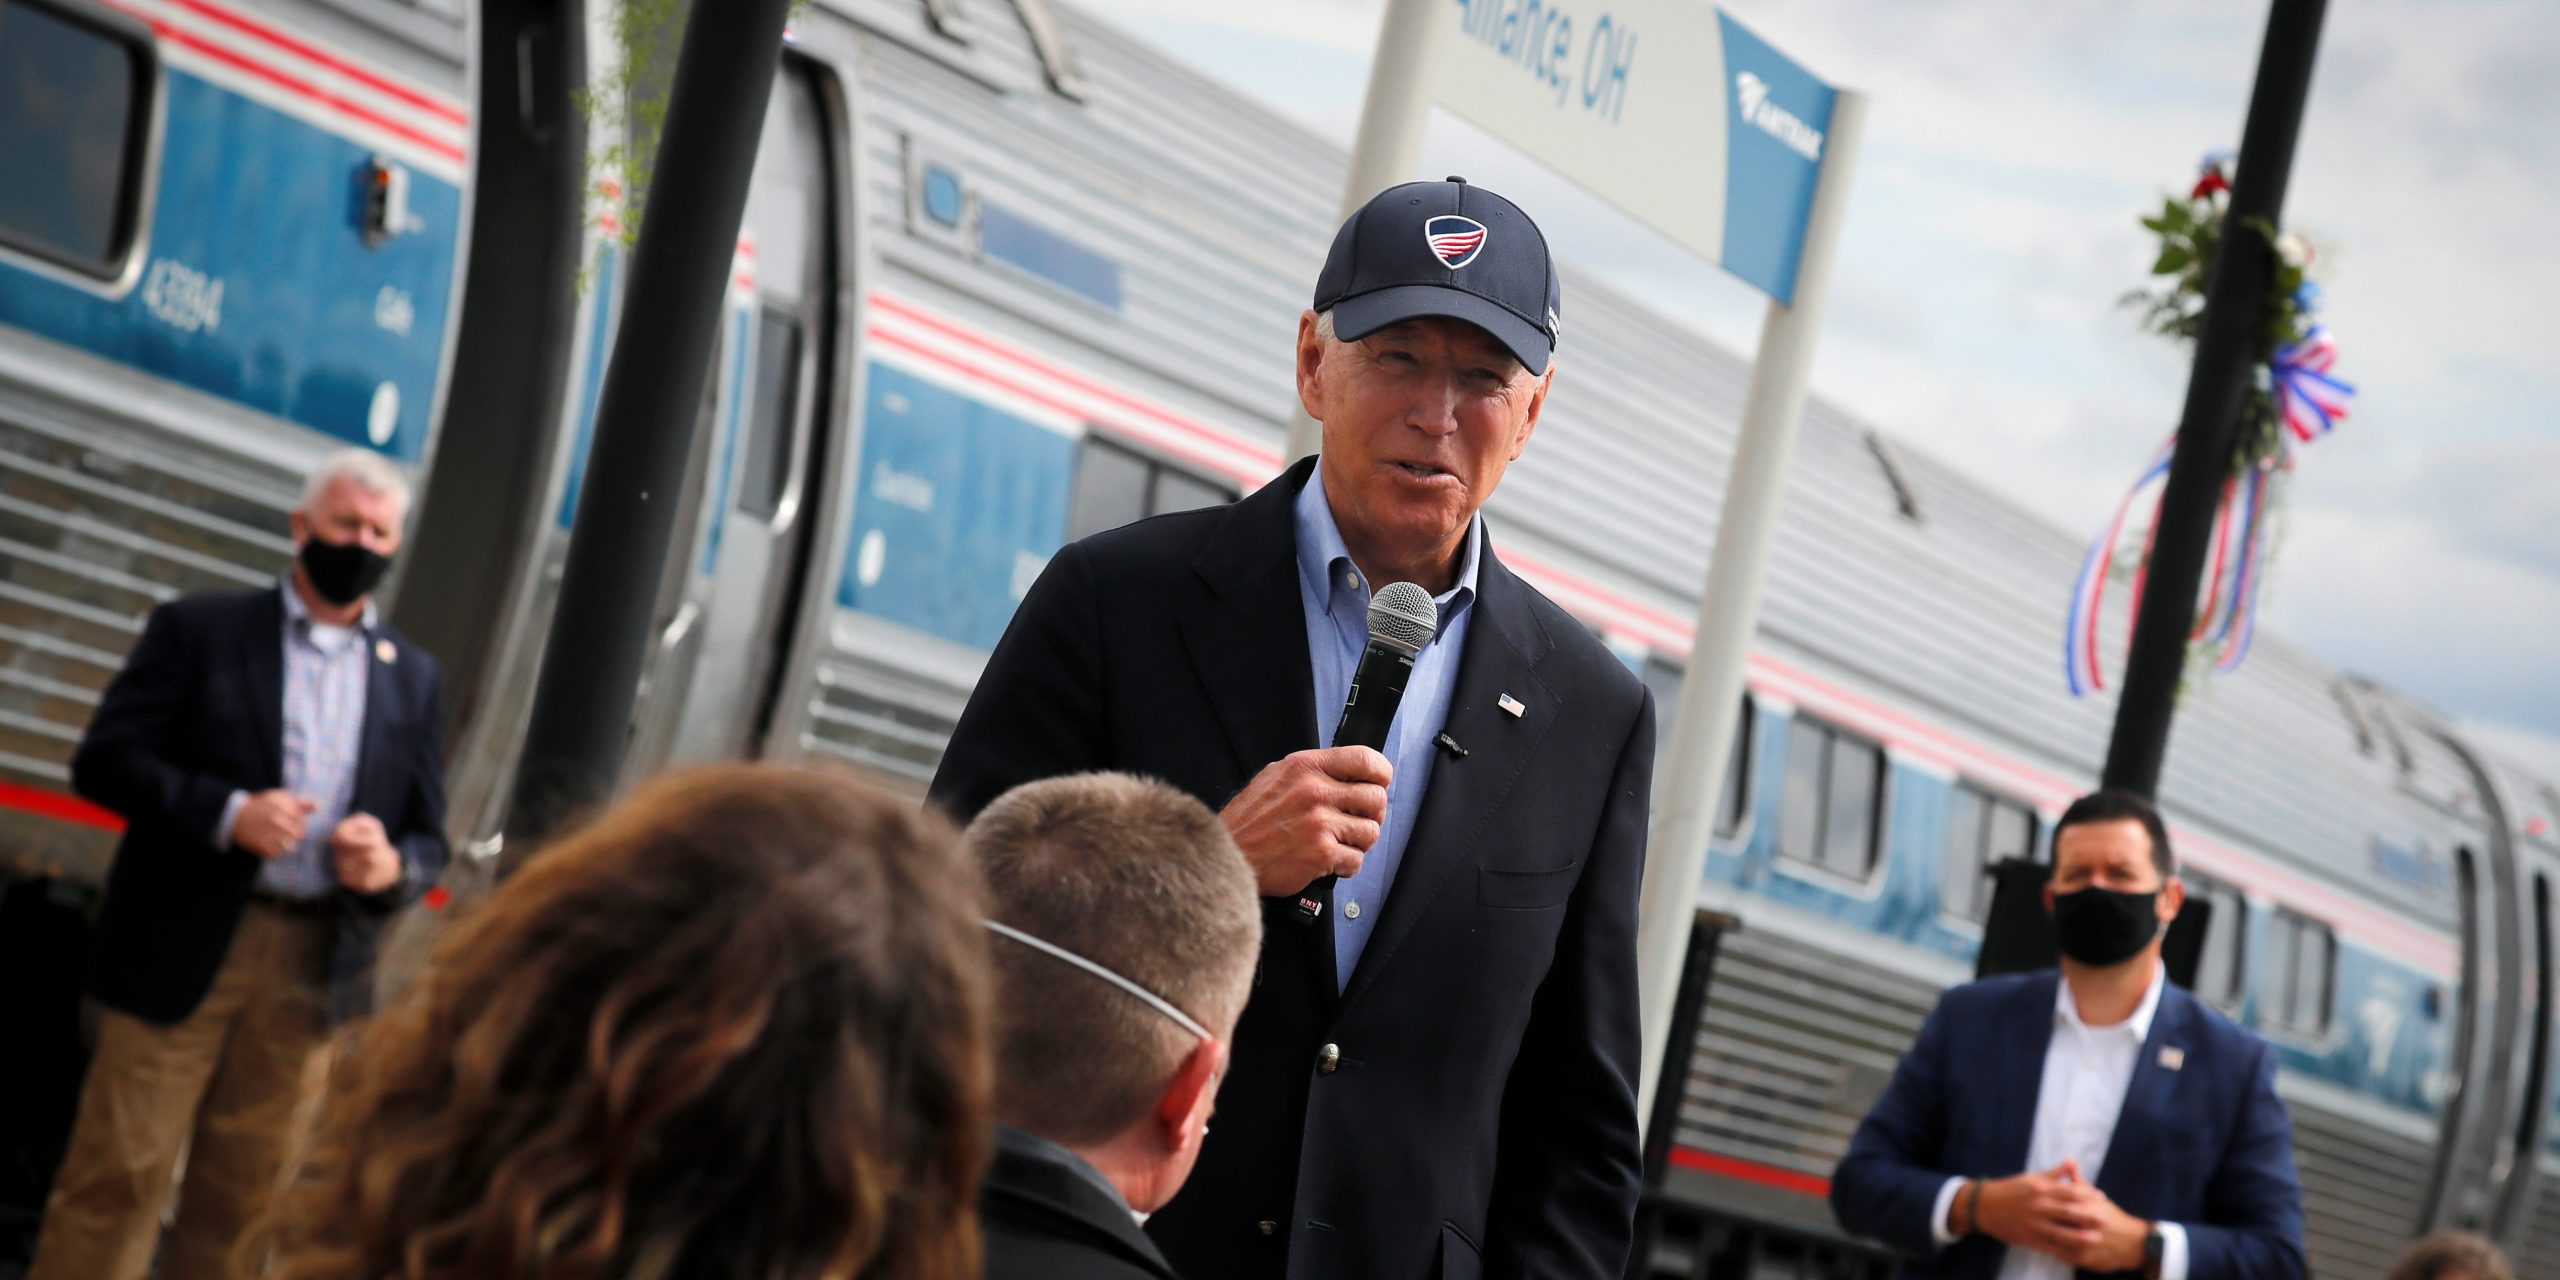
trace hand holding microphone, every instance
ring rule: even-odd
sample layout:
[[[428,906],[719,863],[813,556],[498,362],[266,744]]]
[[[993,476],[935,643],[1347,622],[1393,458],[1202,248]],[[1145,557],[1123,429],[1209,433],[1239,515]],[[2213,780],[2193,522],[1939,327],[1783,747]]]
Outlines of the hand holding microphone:
[[[1222,817],[1256,871],[1259,891],[1268,897],[1298,893],[1298,919],[1309,923],[1320,917],[1336,877],[1355,874],[1382,830],[1393,767],[1381,752],[1419,650],[1436,634],[1439,612],[1428,593],[1413,583],[1388,583],[1372,598],[1368,611],[1368,638],[1347,693],[1343,714],[1330,748],[1294,753],[1264,768],[1224,810]]]
[[[1321,877],[1355,874],[1383,828],[1392,769],[1386,757],[1370,747],[1346,746],[1298,751],[1264,767],[1222,811],[1221,818],[1255,872],[1258,893],[1268,898],[1295,895]]]

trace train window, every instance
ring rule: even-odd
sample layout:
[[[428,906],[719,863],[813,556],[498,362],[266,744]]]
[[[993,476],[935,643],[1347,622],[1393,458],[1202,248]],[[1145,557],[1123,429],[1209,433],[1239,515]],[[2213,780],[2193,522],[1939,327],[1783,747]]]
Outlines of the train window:
[[[1747,692],[1741,700],[1724,776],[1714,831],[1717,837],[1729,837],[1739,832],[1749,811],[1754,718],[1756,708]],[[1661,779],[1675,729],[1685,671],[1682,664],[1648,653],[1639,667],[1638,676],[1655,698],[1656,778]]]
[[[2270,920],[2271,987],[2267,1004],[2268,1017],[2278,1026],[2300,1034],[2315,1035],[2327,1030],[2335,951],[2335,936],[2328,927],[2280,908]]]
[[[1160,468],[1156,471],[1154,490],[1150,498],[1148,512],[1152,515],[1219,505],[1232,500],[1236,495],[1231,491],[1186,473],[1166,468]]]
[[[1750,786],[1754,736],[1755,709],[1751,698],[1745,694],[1735,724],[1735,737],[1729,751],[1716,826],[1718,835],[1730,836],[1741,829],[1750,809]]]
[[[1151,464],[1136,453],[1088,437],[1079,453],[1068,537],[1071,541],[1145,517]]]
[[[740,509],[769,521],[778,514],[793,462],[787,446],[792,435],[800,374],[801,328],[796,316],[768,307],[760,315],[754,376],[737,504]]]
[[[2196,995],[2227,1011],[2239,1006],[2244,989],[2248,905],[2244,896],[2236,889],[2192,873],[2181,873],[2189,902],[2210,902],[2210,911],[2193,986]]]
[[[76,10],[43,0],[0,0],[0,174],[0,243],[103,281],[121,277],[137,238],[148,178],[144,165],[156,75],[149,37],[85,10]]]
[[[1883,798],[1882,750],[1874,744],[1800,716],[1790,726],[1779,835],[1780,856],[1863,881],[1875,866]]]
[[[1959,782],[1954,789],[1941,871],[1941,906],[1947,915],[1981,924],[1987,917],[1992,886],[1987,869],[2003,859],[2035,860],[2037,853],[2038,818],[2027,805],[1999,797],[1968,783]]]
[[[2325,1030],[2328,1023],[2335,950],[2334,935],[2324,926],[2306,921],[2299,935],[2295,976],[2290,1000],[2290,1021],[2296,1028],[2313,1033]]]
[[[1153,515],[1225,503],[1239,496],[1235,489],[1154,460],[1096,436],[1087,436],[1080,451],[1068,533],[1070,542]]]

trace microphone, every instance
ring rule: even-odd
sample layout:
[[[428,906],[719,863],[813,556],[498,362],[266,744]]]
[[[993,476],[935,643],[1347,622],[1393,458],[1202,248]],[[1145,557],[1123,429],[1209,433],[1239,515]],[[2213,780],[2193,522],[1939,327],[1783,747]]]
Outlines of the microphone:
[[[1439,619],[1436,605],[1426,590],[1411,582],[1393,582],[1375,593],[1367,611],[1368,639],[1350,683],[1341,719],[1330,746],[1359,745],[1382,751],[1419,650],[1435,636]],[[1300,895],[1295,908],[1300,923],[1311,923],[1320,917],[1331,896],[1336,876],[1321,876]]]

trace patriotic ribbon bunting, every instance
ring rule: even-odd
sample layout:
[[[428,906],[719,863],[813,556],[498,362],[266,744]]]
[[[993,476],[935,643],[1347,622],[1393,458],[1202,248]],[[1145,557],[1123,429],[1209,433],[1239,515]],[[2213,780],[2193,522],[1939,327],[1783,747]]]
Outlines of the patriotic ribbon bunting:
[[[2233,672],[2245,659],[2253,640],[2270,541],[2271,509],[2278,480],[2293,469],[2293,448],[2329,434],[2344,417],[2355,387],[2335,377],[2336,343],[2324,328],[2315,326],[2301,339],[2278,350],[2270,371],[2286,432],[2274,454],[2248,465],[2226,480],[2192,639],[2206,647],[2218,672]],[[2127,524],[2147,496],[2150,519],[2143,526],[2125,614],[2127,628],[2139,612],[2153,530],[2174,447],[2175,434],[2159,446],[2116,508],[2105,529],[2088,550],[2075,584],[2064,636],[2066,680],[2073,697],[2106,688],[2100,660],[2100,628],[2109,586],[2132,543]]]
[[[2297,440],[2307,443],[2334,430],[2337,421],[2347,416],[2347,404],[2355,393],[2354,386],[2333,376],[2337,356],[2336,343],[2324,326],[2313,325],[2301,340],[2282,345],[2277,351],[2272,366],[2272,378],[2285,423]]]

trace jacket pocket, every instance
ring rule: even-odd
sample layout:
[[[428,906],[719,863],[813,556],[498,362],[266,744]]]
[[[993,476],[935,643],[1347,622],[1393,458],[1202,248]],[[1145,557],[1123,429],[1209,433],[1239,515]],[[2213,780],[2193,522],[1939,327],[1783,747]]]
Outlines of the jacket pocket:
[[[1482,1280],[1482,1263],[1476,1245],[1456,1226],[1444,1223],[1441,1229],[1439,1280]]]
[[[1539,909],[1561,904],[1569,897],[1577,881],[1581,863],[1577,861],[1549,870],[1527,871],[1479,868],[1479,900],[1482,905],[1506,909]]]

